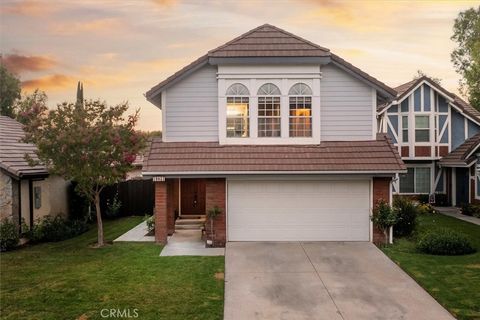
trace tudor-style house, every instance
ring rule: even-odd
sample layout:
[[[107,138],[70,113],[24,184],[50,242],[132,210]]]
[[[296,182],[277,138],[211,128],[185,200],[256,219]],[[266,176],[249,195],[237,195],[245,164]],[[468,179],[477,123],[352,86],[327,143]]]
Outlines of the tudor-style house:
[[[477,167],[477,158],[476,153],[480,143],[480,113],[456,95],[447,91],[438,84],[427,77],[422,77],[395,88],[397,95],[392,101],[379,106],[379,130],[387,133],[394,143],[407,167],[407,173],[400,174],[393,184],[393,194],[412,196],[424,195],[445,194],[447,203],[454,205],[459,205],[474,202],[480,198],[479,177]],[[435,202],[435,198],[431,197],[431,201]]]
[[[397,150],[385,134],[378,134],[377,106],[397,98],[396,91],[324,48],[271,25],[262,25],[211,51],[150,89],[146,95],[148,100],[162,110],[162,137],[153,140],[145,157],[142,175],[153,177],[155,182],[155,238],[165,244],[168,235],[175,231],[175,219],[202,216],[217,206],[221,214],[213,220],[213,230],[206,223],[207,233],[215,245],[222,246],[227,241],[287,241],[302,240],[325,241],[372,241],[377,236],[370,219],[373,206],[380,200],[391,201],[392,180],[397,176],[408,172]]]

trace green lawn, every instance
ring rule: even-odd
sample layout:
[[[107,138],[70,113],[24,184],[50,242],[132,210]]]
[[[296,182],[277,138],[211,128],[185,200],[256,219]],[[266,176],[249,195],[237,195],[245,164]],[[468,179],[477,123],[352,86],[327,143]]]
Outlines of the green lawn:
[[[460,256],[433,256],[415,252],[413,241],[405,239],[397,240],[394,245],[384,248],[383,251],[404,270],[408,273],[440,303],[459,319],[480,319],[480,226],[442,215],[424,215],[419,217],[418,232],[440,227],[451,228],[467,235],[479,252],[470,255]]]
[[[222,273],[224,269],[224,257],[159,257],[161,247],[152,243],[129,243],[115,244],[99,249],[90,248],[89,244],[94,243],[96,238],[96,227],[91,230],[76,238],[61,242],[37,245],[0,255],[1,279],[0,302],[1,306],[0,319],[7,319],[102,319],[100,313],[102,309],[130,309],[130,314],[134,315],[134,309],[138,309],[138,319],[223,319],[223,295],[224,285],[222,277],[216,277],[216,273]],[[139,223],[142,217],[130,217],[104,223],[106,240],[112,240]]]

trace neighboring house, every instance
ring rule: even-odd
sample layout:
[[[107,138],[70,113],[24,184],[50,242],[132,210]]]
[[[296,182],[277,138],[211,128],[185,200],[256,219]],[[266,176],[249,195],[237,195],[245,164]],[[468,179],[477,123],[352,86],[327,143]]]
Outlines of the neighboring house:
[[[133,169],[128,172],[127,172],[125,180],[141,179],[142,177],[142,170],[144,158],[143,154],[138,154],[135,159],[133,163],[132,162]]]
[[[458,205],[475,201],[480,198],[479,181],[476,152],[480,144],[480,112],[475,109],[454,94],[449,92],[427,77],[422,77],[397,87],[397,97],[391,102],[379,106],[379,131],[387,132],[397,148],[408,169],[407,174],[401,174],[392,186],[395,194],[412,196],[437,194],[446,194],[447,202],[453,205]]]
[[[162,110],[163,138],[153,140],[144,160],[143,175],[153,177],[155,183],[156,241],[166,243],[168,234],[174,233],[176,212],[182,216],[202,215],[216,206],[222,211],[215,220],[213,228],[215,245],[222,246],[227,241],[369,241],[381,235],[374,231],[370,219],[372,209],[379,199],[391,201],[391,183],[397,174],[407,171],[393,143],[383,134],[378,134],[376,106],[396,98],[397,92],[324,48],[271,25],[263,25],[209,52],[151,89],[146,94],[147,99]]]
[[[37,159],[34,153],[36,146],[20,142],[24,136],[24,132],[21,124],[15,120],[5,116],[0,116],[0,219],[10,218],[16,223],[20,224],[23,218],[27,225],[31,227],[33,222],[37,219],[47,215],[68,214],[67,190],[69,183],[57,176],[50,176],[44,165],[38,165],[30,166],[25,157],[26,153],[33,159]]]

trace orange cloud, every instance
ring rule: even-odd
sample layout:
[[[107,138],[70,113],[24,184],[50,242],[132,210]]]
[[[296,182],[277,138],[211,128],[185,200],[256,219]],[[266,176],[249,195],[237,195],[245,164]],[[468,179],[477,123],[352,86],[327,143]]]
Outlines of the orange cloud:
[[[49,57],[43,56],[29,56],[17,54],[8,54],[0,57],[0,62],[9,70],[14,73],[20,73],[24,71],[38,71],[47,70],[57,65],[56,61]]]
[[[107,33],[112,33],[117,31],[125,25],[117,18],[105,18],[103,19],[99,19],[83,22],[74,22],[56,23],[51,25],[50,29],[54,34],[61,35],[70,35],[82,33],[96,32]]]
[[[53,6],[49,5],[45,2],[30,0],[22,1],[2,6],[0,9],[0,13],[4,14],[23,15],[28,16],[44,16],[49,14],[58,9],[58,5]]]
[[[170,6],[176,4],[177,0],[151,0],[156,4],[157,4],[161,6]]]
[[[22,84],[22,90],[32,91],[36,89],[39,89],[43,91],[52,90],[52,91],[67,88],[65,87],[70,87],[74,88],[77,81],[76,79],[70,76],[59,74],[51,75],[35,79],[23,81]]]

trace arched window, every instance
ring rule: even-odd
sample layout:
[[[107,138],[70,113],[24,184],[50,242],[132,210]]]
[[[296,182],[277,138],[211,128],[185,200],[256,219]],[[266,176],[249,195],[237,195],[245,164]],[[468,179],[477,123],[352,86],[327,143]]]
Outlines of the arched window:
[[[312,137],[312,91],[310,87],[303,83],[294,84],[289,91],[289,137]]]
[[[281,137],[281,118],[280,97],[281,93],[278,87],[271,83],[266,83],[259,88],[258,93],[258,137]]]
[[[235,83],[228,88],[226,92],[227,97],[226,100],[226,133],[227,137],[249,137],[249,92],[246,86],[239,83]]]
[[[289,95],[293,95],[302,96],[306,95],[310,96],[312,95],[312,91],[310,87],[307,85],[303,83],[297,83],[291,87],[289,91]]]
[[[249,91],[246,86],[240,83],[235,83],[228,88],[226,94],[228,96],[240,96],[249,95]]]

